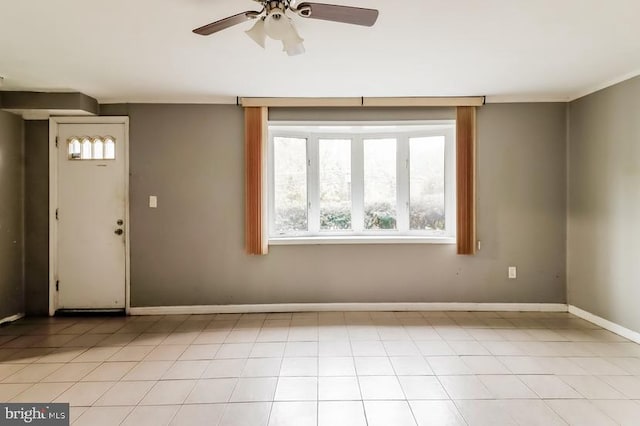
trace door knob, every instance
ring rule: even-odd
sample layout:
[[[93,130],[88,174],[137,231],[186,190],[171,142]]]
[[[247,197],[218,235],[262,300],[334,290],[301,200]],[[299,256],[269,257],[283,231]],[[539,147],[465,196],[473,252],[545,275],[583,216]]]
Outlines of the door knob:
[[[118,219],[120,220],[117,220],[117,225],[121,226],[122,224],[123,226],[124,222],[122,219]]]
[[[115,232],[116,235],[121,235],[125,232],[121,229],[116,229]]]

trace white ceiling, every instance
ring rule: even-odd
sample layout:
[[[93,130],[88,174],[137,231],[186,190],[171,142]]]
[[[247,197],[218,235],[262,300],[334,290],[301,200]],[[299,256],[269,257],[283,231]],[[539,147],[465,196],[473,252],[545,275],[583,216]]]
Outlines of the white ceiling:
[[[217,102],[240,96],[428,96],[487,95],[496,100],[568,100],[640,73],[640,0],[320,0],[324,2],[380,9],[380,18],[373,29],[294,17],[308,53],[297,57],[286,57],[278,43],[270,40],[265,52],[242,32],[252,25],[251,21],[206,38],[192,34],[191,29],[245,10],[256,9],[257,3],[249,0],[120,0],[98,1],[76,0],[3,0],[0,4],[0,76],[5,76],[4,89],[77,90],[95,97],[102,102]]]

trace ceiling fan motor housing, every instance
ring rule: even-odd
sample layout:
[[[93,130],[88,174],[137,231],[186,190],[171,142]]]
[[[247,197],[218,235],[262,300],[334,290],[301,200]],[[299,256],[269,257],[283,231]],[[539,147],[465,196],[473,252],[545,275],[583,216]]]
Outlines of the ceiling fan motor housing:
[[[286,1],[266,1],[265,3],[266,15],[270,15],[276,19],[278,19],[284,15],[286,11],[289,7],[290,2],[285,0]],[[278,14],[279,10],[282,13]]]

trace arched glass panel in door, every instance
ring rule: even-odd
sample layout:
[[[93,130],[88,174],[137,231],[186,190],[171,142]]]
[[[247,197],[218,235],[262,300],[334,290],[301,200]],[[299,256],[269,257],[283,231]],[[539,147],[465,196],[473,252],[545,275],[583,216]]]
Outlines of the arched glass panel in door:
[[[104,153],[104,159],[108,159],[112,160],[115,159],[115,142],[113,138],[111,137],[107,137],[105,138]]]
[[[91,158],[99,160],[104,158],[104,142],[99,138],[94,138],[93,147],[93,157]]]
[[[92,145],[93,145],[91,140],[87,138],[86,138],[82,140],[81,159],[84,160],[88,160],[92,159]]]
[[[68,155],[69,159],[80,159],[81,157],[81,146],[80,141],[76,138],[72,138],[68,140]]]

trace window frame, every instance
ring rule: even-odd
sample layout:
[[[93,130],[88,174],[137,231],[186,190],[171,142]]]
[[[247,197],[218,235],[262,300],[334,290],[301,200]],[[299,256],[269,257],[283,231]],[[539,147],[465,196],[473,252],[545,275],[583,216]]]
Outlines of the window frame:
[[[436,120],[393,122],[378,121],[366,122],[306,122],[274,121],[268,123],[267,171],[268,199],[268,240],[270,245],[325,244],[350,244],[423,243],[456,244],[456,119],[448,120]],[[410,140],[414,138],[429,137],[445,136],[445,231],[443,235],[435,235],[430,231],[410,230]],[[284,234],[275,234],[275,175],[274,140],[279,137],[306,139],[307,165],[307,231]],[[364,230],[364,141],[368,139],[396,138],[396,230]],[[351,139],[351,230],[330,231],[320,229],[319,139]],[[381,126],[410,126],[407,130],[382,130],[370,132],[358,131],[319,131],[318,128],[333,126]],[[306,133],[301,127],[310,128]],[[428,128],[439,126],[442,128]]]

